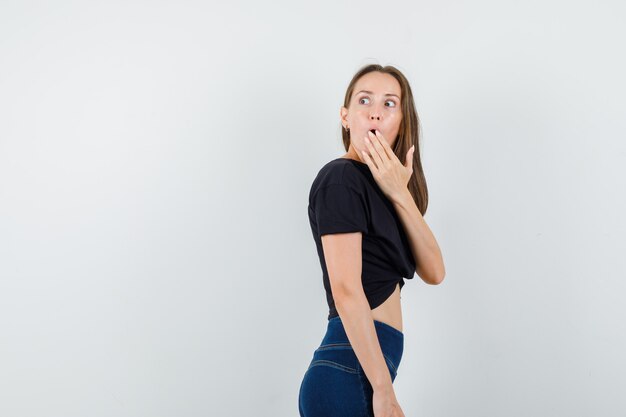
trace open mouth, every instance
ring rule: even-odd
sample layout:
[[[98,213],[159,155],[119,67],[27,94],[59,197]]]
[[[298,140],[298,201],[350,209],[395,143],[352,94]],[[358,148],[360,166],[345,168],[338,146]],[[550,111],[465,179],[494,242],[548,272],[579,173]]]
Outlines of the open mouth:
[[[371,129],[370,132],[371,132],[375,135],[376,134],[375,129]]]

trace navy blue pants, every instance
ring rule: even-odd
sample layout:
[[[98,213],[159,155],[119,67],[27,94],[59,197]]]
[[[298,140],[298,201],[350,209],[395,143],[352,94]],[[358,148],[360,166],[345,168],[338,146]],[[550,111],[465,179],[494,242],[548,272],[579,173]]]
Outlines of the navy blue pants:
[[[372,399],[373,395],[373,390],[348,339],[340,317],[336,316],[329,320],[326,333],[319,347],[314,351],[312,359],[305,373],[300,387],[298,400],[300,417],[373,417]],[[377,335],[392,381],[395,380],[403,351],[404,334],[388,324],[374,320]]]

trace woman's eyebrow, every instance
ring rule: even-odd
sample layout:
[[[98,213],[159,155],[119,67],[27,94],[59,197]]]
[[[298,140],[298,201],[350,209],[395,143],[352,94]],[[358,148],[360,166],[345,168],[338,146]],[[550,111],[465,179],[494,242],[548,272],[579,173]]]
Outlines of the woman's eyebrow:
[[[362,92],[370,94],[373,94],[373,92],[366,90],[362,90],[356,93],[358,94]],[[394,96],[398,98],[399,100],[399,96],[395,95],[397,94],[386,93],[385,96]]]

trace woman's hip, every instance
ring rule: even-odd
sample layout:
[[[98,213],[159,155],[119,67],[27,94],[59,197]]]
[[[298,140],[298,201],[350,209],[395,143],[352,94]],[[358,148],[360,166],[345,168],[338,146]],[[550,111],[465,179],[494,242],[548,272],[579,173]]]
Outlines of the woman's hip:
[[[371,415],[371,406],[373,390],[348,339],[340,317],[336,316],[328,321],[327,330],[319,346],[314,352],[301,384],[299,394],[300,416],[313,417],[327,415],[332,412],[332,415],[363,416]],[[397,374],[403,350],[403,333],[387,324],[374,320],[377,336],[393,383]]]

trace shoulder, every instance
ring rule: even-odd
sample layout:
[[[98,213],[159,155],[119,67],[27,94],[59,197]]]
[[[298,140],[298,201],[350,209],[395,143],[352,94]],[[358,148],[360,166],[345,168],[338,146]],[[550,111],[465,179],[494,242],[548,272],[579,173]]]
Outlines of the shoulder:
[[[309,201],[313,198],[317,191],[323,188],[333,185],[342,185],[347,188],[349,188],[358,193],[362,192],[363,177],[356,166],[351,161],[344,158],[338,158],[326,163],[318,172],[312,184],[309,196]]]
[[[327,234],[357,232],[368,233],[370,213],[363,191],[364,183],[363,176],[353,162],[340,158],[326,163],[317,174],[310,191],[308,213],[314,232],[320,236]]]

